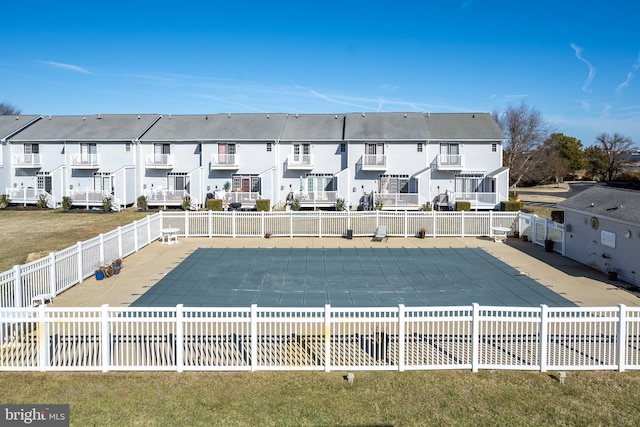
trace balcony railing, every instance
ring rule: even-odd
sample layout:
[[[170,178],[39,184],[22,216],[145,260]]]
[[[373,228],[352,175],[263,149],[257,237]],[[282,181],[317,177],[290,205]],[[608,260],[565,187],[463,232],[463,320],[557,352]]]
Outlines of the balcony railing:
[[[33,204],[37,202],[41,194],[48,195],[45,191],[40,189],[36,189],[32,187],[24,187],[20,188],[6,188],[5,191],[11,203]]]
[[[313,156],[310,154],[299,154],[289,153],[287,160],[287,165],[288,169],[313,169]]]
[[[102,205],[104,198],[112,196],[109,191],[97,190],[74,190],[69,193],[69,197],[70,196],[74,205]]]
[[[399,209],[416,210],[420,208],[420,196],[416,193],[375,193],[375,201],[383,202],[383,209]]]
[[[237,169],[239,166],[239,154],[213,154],[211,157],[211,169]]]
[[[500,193],[482,192],[456,192],[454,196],[456,201],[467,201],[471,202],[471,208],[480,207],[494,206],[500,203]]]
[[[247,192],[233,191],[225,194],[223,202],[226,208],[234,208],[251,209],[256,206],[256,202],[260,197],[260,192]]]
[[[464,156],[460,154],[456,155],[449,155],[439,154],[436,159],[436,166],[438,170],[463,170],[465,161]]]
[[[153,168],[168,168],[172,167],[174,163],[173,159],[173,155],[169,154],[157,154],[147,154],[145,159],[145,163],[146,167]]]
[[[167,206],[182,206],[183,198],[188,195],[187,190],[173,190],[160,189],[156,190],[152,190],[147,193],[147,205],[160,206],[158,205]]]
[[[373,170],[371,171],[380,170],[387,170],[387,154],[364,154],[361,160],[362,170]]]
[[[14,165],[18,167],[40,167],[41,165],[40,154],[31,154],[22,153],[14,155]]]
[[[70,154],[70,166],[77,168],[95,168],[99,166],[99,159],[98,154],[77,153],[79,154]]]
[[[312,191],[305,193],[299,193],[294,196],[298,201],[302,207],[308,207],[312,206],[325,207],[334,206],[338,197],[337,191]]]

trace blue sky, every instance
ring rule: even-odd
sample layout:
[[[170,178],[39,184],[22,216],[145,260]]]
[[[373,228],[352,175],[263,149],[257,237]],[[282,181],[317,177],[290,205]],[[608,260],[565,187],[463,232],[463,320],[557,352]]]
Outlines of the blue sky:
[[[597,134],[617,132],[629,137],[640,147],[640,31],[636,28],[640,7],[635,2],[614,0],[592,5],[583,1],[418,1],[390,2],[331,0],[322,2],[186,1],[36,2],[3,4],[3,24],[0,61],[0,102],[9,102],[27,114],[168,113],[175,114],[238,112],[330,113],[384,111],[461,112],[504,110],[508,105],[522,102],[541,111],[554,130],[581,139],[585,146],[592,145]]]

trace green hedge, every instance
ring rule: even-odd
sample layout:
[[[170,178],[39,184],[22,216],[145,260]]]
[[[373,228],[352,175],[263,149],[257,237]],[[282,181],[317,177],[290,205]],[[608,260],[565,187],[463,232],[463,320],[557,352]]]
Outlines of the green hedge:
[[[257,211],[270,211],[270,199],[260,199],[256,201],[256,205]]]
[[[458,201],[457,203],[456,201],[456,206],[455,210],[458,211],[470,211],[471,209],[471,202],[467,201]]]
[[[208,199],[206,202],[205,208],[206,210],[215,211],[222,211],[223,209],[223,203],[222,199]]]
[[[506,202],[504,201],[500,203],[500,211],[516,212],[521,210],[522,206],[522,202],[510,201]]]

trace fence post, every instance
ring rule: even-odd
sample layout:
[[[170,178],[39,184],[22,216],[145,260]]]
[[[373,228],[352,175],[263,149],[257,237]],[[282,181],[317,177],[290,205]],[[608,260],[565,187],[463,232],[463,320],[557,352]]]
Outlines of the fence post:
[[[100,234],[99,237],[99,264],[103,264],[105,260],[105,256],[104,239],[104,234]]]
[[[321,212],[323,211],[317,211],[318,219],[318,233],[319,233],[318,237],[321,238],[322,236],[322,223]]]
[[[479,328],[479,305],[476,303],[472,303],[472,328],[471,333],[472,337],[472,351],[471,358],[472,372],[478,372],[479,354],[480,339],[479,337],[480,333]]]
[[[22,294],[21,265],[15,265],[14,268],[14,307],[18,308],[23,307],[22,300]]]
[[[185,238],[188,238],[190,235],[189,225],[190,223],[189,219],[190,211],[186,210],[184,212],[184,230]]]
[[[258,341],[257,336],[257,320],[258,322],[257,313],[257,304],[252,304],[250,308],[250,312],[251,316],[250,321],[250,333],[251,353],[250,357],[251,371],[254,372],[257,370],[257,353],[258,355],[257,346]]]
[[[38,322],[37,323],[37,336],[39,353],[38,360],[40,371],[46,371],[49,364],[49,360],[50,350],[49,352],[48,326],[46,318],[46,304],[42,304],[38,306],[37,313]]]
[[[77,267],[78,279],[78,283],[82,283],[84,279],[83,268],[83,245],[81,241],[77,242]]]
[[[293,211],[291,211],[293,210],[289,211],[289,226],[290,228],[289,233],[289,237],[292,238],[293,238]]]
[[[234,209],[232,212],[232,238],[235,238],[236,236],[236,227],[237,217],[236,212]]]
[[[464,210],[459,212],[461,213],[460,217],[461,225],[460,224],[461,236],[463,239],[465,236],[465,212]]]
[[[101,360],[102,372],[108,372],[108,368],[110,363],[111,345],[111,337],[109,325],[109,304],[103,304],[100,309],[101,331]]]
[[[211,238],[213,237],[213,211],[209,210],[207,212],[207,223],[208,237]]]
[[[432,237],[436,237],[436,223],[437,225],[436,216],[436,211],[434,210],[431,211],[432,223],[432,227],[433,233]]]
[[[404,237],[407,238],[408,236],[408,211],[405,210],[404,213]]]
[[[405,337],[405,308],[404,304],[399,304],[398,309],[398,346],[399,350],[398,355],[398,368],[400,372],[405,371],[405,344],[406,346]]]
[[[330,372],[331,368],[331,308],[330,304],[325,304],[324,317],[324,330],[325,334],[324,347],[325,372]]]
[[[548,345],[548,307],[545,303],[541,305],[540,324],[539,348],[540,350],[539,354],[540,370],[542,372],[546,372],[548,363],[547,361]]]
[[[118,258],[122,258],[123,257],[122,240],[122,227],[120,226],[117,227],[118,235]]]
[[[627,307],[623,304],[619,304],[618,329],[617,333],[618,337],[617,359],[618,367],[618,371],[623,373],[626,369],[627,359],[627,338]]]
[[[177,372],[183,372],[184,364],[184,308],[183,304],[178,304],[176,307],[176,331],[175,352],[175,356],[176,366]]]
[[[49,286],[49,292],[52,298],[57,295],[56,282],[57,282],[56,278],[57,276],[56,272],[56,268],[55,253],[50,253],[49,256],[50,271],[49,280],[50,281]]]
[[[263,238],[266,234],[265,223],[265,211],[261,211],[261,236],[263,236]]]

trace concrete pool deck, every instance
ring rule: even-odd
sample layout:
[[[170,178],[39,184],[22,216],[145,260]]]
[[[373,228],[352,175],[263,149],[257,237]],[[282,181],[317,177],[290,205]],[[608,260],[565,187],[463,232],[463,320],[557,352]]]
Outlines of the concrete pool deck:
[[[624,304],[628,306],[640,306],[640,290],[624,283],[608,281],[605,274],[566,258],[557,253],[547,253],[542,246],[512,238],[507,239],[507,243],[495,243],[493,239],[469,237],[465,238],[391,238],[383,242],[372,242],[370,237],[355,238],[351,240],[340,238],[301,238],[276,237],[271,239],[255,238],[181,238],[177,244],[165,245],[157,241],[124,259],[121,273],[99,281],[92,277],[60,294],[53,301],[53,307],[96,307],[105,304],[115,307],[128,307],[197,249],[204,248],[479,248],[579,306],[598,307],[609,307]]]

